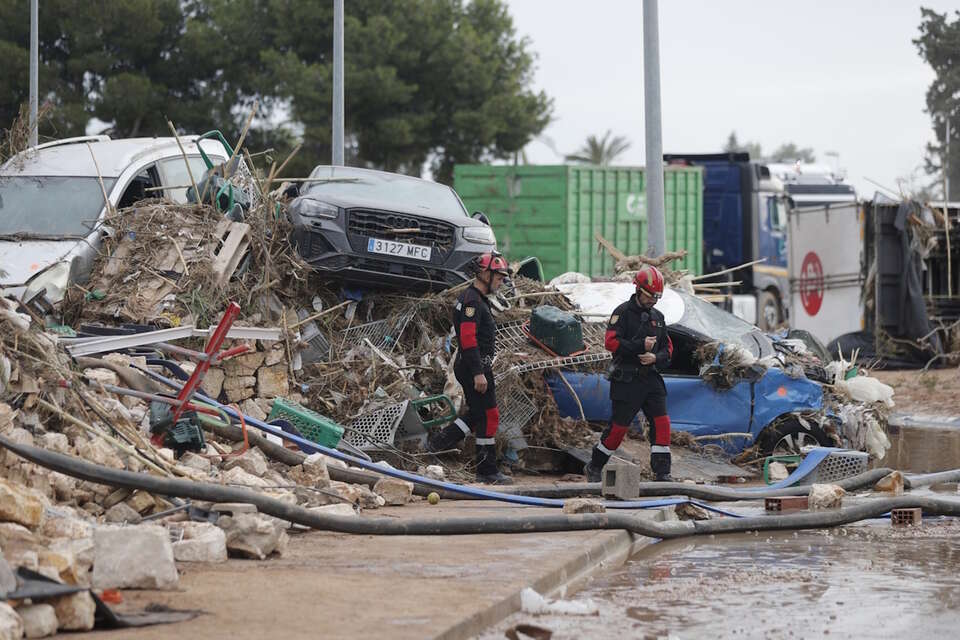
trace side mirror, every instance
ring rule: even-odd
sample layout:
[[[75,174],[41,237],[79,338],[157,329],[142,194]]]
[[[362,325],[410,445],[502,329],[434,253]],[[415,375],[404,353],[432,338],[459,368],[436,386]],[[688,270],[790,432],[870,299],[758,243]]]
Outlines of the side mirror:
[[[475,211],[472,215],[472,218],[480,221],[486,225],[491,226],[489,220],[483,212],[479,211]]]

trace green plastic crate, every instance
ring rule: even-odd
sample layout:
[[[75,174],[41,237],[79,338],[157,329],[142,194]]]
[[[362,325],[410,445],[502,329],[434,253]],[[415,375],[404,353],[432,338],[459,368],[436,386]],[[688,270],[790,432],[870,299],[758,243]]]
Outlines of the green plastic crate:
[[[273,402],[267,422],[282,419],[292,424],[306,439],[329,448],[335,448],[343,436],[344,428],[328,418],[297,403],[277,397]]]

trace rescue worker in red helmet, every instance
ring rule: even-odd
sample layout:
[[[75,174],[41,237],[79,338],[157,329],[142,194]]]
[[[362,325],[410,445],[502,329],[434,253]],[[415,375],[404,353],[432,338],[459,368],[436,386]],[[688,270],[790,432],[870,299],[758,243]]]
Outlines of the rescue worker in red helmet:
[[[497,404],[492,366],[495,350],[495,323],[486,296],[495,293],[509,274],[507,262],[498,252],[482,254],[476,261],[477,273],[473,284],[460,295],[453,311],[453,321],[459,346],[453,372],[463,389],[468,410],[465,421],[460,417],[429,440],[428,448],[433,451],[441,451],[457,445],[472,429],[476,438],[477,482],[501,485],[512,484],[512,480],[498,469],[496,457],[495,440],[499,422],[499,410]]]
[[[667,367],[672,359],[673,345],[667,332],[663,314],[653,306],[662,295],[664,287],[663,275],[655,266],[646,265],[637,274],[634,280],[636,292],[629,300],[619,305],[611,315],[605,337],[605,348],[614,355],[608,373],[612,406],[612,419],[593,450],[591,461],[586,466],[584,472],[590,482],[600,482],[602,469],[612,454],[620,445],[638,411],[643,411],[649,426],[651,448],[650,465],[657,481],[670,481],[671,458],[670,447],[671,430],[666,404],[666,388],[658,370]]]

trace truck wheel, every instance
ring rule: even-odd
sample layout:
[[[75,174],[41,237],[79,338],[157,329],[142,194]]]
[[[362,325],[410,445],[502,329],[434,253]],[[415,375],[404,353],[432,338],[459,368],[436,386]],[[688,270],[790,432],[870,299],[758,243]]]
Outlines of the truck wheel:
[[[758,327],[764,331],[771,331],[777,328],[783,322],[783,316],[780,304],[776,295],[769,291],[762,291],[758,297]]]
[[[774,455],[800,455],[804,447],[815,446],[833,447],[837,445],[833,438],[818,426],[812,424],[808,430],[796,418],[790,418],[775,426],[769,427],[758,438],[760,452],[765,456]]]

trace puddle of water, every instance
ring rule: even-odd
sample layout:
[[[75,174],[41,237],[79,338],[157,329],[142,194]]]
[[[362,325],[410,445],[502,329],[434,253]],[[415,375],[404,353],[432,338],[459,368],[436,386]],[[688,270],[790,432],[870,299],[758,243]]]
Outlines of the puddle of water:
[[[947,470],[957,468],[957,462],[960,458],[960,429],[952,428],[945,428],[935,425],[916,424],[899,426],[891,424],[888,428],[888,436],[892,446],[877,466],[893,468],[912,473],[923,473]]]
[[[615,573],[596,579],[573,599],[591,599],[598,603],[601,615],[593,617],[515,615],[480,637],[484,640],[504,637],[504,630],[523,621],[553,630],[553,640],[580,638],[874,638],[957,637],[960,623],[960,522],[936,519],[917,529],[894,529],[887,524],[870,524],[828,531],[706,537],[659,543],[644,550]]]

